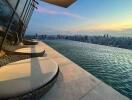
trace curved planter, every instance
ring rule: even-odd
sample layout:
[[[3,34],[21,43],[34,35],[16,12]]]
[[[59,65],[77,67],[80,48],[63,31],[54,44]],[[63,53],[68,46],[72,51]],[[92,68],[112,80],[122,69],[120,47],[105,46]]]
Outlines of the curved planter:
[[[47,92],[52,86],[55,82],[57,78],[59,72],[59,68],[57,64],[57,63],[50,59],[46,57],[38,57],[40,58],[35,58],[24,60],[9,64],[5,66],[0,69],[0,100],[37,100]]]
[[[29,40],[23,40],[24,45],[37,45],[39,43],[37,41]]]

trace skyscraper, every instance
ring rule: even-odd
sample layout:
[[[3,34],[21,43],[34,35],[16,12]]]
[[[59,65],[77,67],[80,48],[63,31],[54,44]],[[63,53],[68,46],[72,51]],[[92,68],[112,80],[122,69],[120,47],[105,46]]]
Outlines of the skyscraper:
[[[34,0],[0,0],[0,48],[2,48],[4,42],[7,41],[11,43],[9,44],[17,44],[17,43],[21,42],[23,37],[28,24],[34,10],[35,6],[35,4],[36,4]]]

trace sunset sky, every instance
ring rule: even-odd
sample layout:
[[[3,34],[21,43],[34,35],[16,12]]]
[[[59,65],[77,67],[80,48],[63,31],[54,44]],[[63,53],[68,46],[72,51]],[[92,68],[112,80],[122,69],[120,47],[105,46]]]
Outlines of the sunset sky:
[[[34,11],[33,15],[28,27],[27,32],[29,34],[33,34],[37,33],[44,34],[67,34],[65,33],[74,34],[78,33],[83,34],[85,34],[96,33],[97,35],[102,33],[103,32],[108,32],[112,33],[116,35],[117,34],[123,33],[125,35],[132,35],[132,0],[77,0],[77,2],[72,5],[68,8],[66,8],[68,9],[59,7],[46,3],[42,2],[38,2],[40,3],[37,10]]]

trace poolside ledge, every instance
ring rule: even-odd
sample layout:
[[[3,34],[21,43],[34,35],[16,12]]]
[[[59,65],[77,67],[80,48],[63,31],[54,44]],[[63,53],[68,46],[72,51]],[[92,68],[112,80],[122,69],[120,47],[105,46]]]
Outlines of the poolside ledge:
[[[101,81],[83,69],[79,66],[62,55],[50,47],[46,44],[42,42],[39,42],[42,48],[45,48],[46,52],[48,57],[52,59],[58,63],[60,71],[60,73],[57,80],[55,84],[47,94],[43,96],[41,100],[129,100],[129,99],[118,92],[111,87]]]

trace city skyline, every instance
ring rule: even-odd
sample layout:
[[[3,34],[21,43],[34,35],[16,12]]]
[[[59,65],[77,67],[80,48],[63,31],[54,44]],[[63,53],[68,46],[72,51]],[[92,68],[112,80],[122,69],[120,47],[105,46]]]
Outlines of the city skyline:
[[[41,34],[45,33],[56,34],[60,33],[64,34],[69,33],[74,33],[72,34],[78,33],[87,34],[92,33],[97,33],[97,35],[99,35],[104,32],[104,33],[107,32],[113,33],[113,35],[120,35],[120,33],[127,33],[122,35],[131,35],[132,29],[132,19],[131,21],[132,15],[132,5],[131,7],[132,1],[128,0],[90,0],[92,1],[86,0],[77,0],[77,2],[72,5],[67,9],[55,6],[47,3],[39,2],[39,5],[37,10],[35,10],[35,11],[30,22],[26,33],[30,34],[41,33]]]

